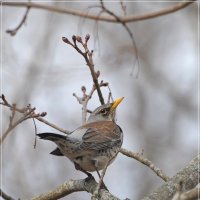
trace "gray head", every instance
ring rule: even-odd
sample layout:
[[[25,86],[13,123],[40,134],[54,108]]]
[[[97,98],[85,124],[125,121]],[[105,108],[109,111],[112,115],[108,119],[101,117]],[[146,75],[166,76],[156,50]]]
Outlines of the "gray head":
[[[114,121],[115,119],[115,115],[117,106],[120,104],[124,97],[122,97],[117,99],[112,103],[110,103],[102,105],[95,109],[90,115],[87,121],[87,123],[99,121]]]

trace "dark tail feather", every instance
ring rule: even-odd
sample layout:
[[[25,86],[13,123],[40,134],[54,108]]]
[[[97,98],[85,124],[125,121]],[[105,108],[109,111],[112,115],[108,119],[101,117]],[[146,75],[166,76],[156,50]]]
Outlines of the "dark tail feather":
[[[53,133],[40,133],[36,135],[40,137],[40,139],[49,140],[55,142],[56,142],[56,141],[61,139],[66,140],[66,136]]]
[[[49,153],[56,156],[64,156],[61,152],[59,148],[57,148],[51,152]]]

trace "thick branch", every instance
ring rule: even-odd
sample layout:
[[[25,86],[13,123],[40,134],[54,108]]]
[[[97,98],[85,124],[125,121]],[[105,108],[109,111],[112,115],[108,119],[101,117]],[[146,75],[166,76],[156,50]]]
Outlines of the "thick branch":
[[[158,199],[167,200],[172,199],[172,198],[176,192],[176,187],[180,182],[181,181],[183,183],[185,191],[193,189],[199,182],[199,174],[200,172],[198,167],[200,164],[200,159],[198,155],[197,157],[192,160],[184,169],[178,172],[175,176],[171,178],[164,184],[156,190],[151,194],[143,199],[144,200],[153,200]]]
[[[181,193],[178,200],[195,200],[199,198],[199,191],[200,193],[199,188],[194,188],[190,190],[185,192]]]
[[[97,186],[97,185],[96,181],[92,178],[90,178],[90,179],[86,181],[85,179],[77,180],[71,180],[64,183],[60,185],[54,189],[50,191],[33,198],[30,200],[53,200],[61,198],[74,192],[82,191],[86,191],[92,194],[95,190]],[[102,200],[108,200],[110,199],[115,200],[119,200],[119,199],[111,194],[107,191],[103,189],[101,189],[99,193],[100,197],[99,199]]]
[[[93,20],[97,20],[102,21],[116,23],[121,23],[117,20],[112,16],[100,16],[86,13],[76,10],[71,9],[63,8],[52,6],[45,4],[34,3],[28,2],[27,3],[23,2],[3,2],[2,4],[3,6],[22,7],[28,7],[32,8],[45,10],[64,14],[68,14],[86,18]],[[196,1],[197,0],[193,0],[189,1],[185,1],[180,3],[178,3],[176,5],[163,9],[159,11],[137,15],[131,15],[127,16],[119,17],[121,22],[126,23],[138,21],[145,20],[161,16],[175,12],[186,7]]]
[[[179,187],[173,198],[171,199],[174,200],[197,200],[199,197],[199,190],[200,188],[197,187],[185,192],[182,192],[183,186],[180,191]]]

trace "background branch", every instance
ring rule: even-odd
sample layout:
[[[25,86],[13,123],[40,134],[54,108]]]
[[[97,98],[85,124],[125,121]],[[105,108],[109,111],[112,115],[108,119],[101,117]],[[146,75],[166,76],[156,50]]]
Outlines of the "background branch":
[[[8,33],[12,36],[16,35],[16,34],[20,28],[21,28],[23,24],[25,24],[27,18],[30,8],[28,5],[25,13],[21,21],[17,27],[13,29],[10,29],[6,30],[6,33]]]
[[[2,4],[3,6],[22,7],[28,7],[38,9],[46,10],[51,12],[55,12],[64,14],[68,14],[85,18],[93,20],[105,21],[106,22],[119,23],[119,21],[114,18],[115,17],[109,16],[99,16],[91,14],[81,12],[81,11],[70,9],[64,8],[60,8],[55,6],[51,6],[46,4],[33,3],[29,2],[26,3],[22,2],[3,2]],[[175,12],[188,6],[197,0],[192,0],[190,1],[189,1],[178,3],[176,5],[163,9],[159,11],[137,15],[132,15],[120,17],[120,21],[126,23],[138,21],[145,20],[161,16]]]

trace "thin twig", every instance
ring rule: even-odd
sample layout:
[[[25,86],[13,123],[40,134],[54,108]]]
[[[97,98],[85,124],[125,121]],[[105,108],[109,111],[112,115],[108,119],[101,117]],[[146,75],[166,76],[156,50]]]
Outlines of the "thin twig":
[[[164,172],[157,167],[149,160],[141,155],[140,154],[129,151],[123,148],[121,148],[120,150],[120,154],[121,152],[122,154],[135,159],[142,163],[143,164],[147,166],[155,173],[161,178],[165,181],[168,181],[170,177],[168,177],[168,176],[164,174]]]
[[[36,148],[37,134],[37,128],[34,117],[33,120],[32,118],[34,126],[35,131],[35,135],[34,146],[34,150]]]
[[[0,144],[2,144],[5,139],[10,132],[17,126],[24,121],[32,117],[33,111],[34,113],[35,108],[33,108],[31,109],[25,113],[24,112],[24,116],[23,116],[14,123],[11,124],[11,122],[9,122],[9,126],[5,132],[4,133],[1,139],[0,140]]]
[[[90,36],[88,33],[85,37],[84,42],[83,39],[79,36],[72,36],[72,39],[73,43],[69,41],[66,37],[63,37],[62,40],[66,43],[70,45],[79,53],[83,56],[90,70],[93,80],[95,86],[98,94],[99,99],[102,105],[104,104],[104,99],[101,91],[100,88],[98,81],[98,77],[100,72],[98,71],[96,72],[94,68],[93,57],[92,59],[93,53],[92,49],[91,51],[90,51],[87,44],[88,44],[89,38],[90,40]],[[77,45],[77,43],[81,44],[84,49],[84,53]]]
[[[108,85],[109,92],[108,103],[113,102],[114,102],[114,98],[113,98],[110,86]],[[111,100],[111,101],[110,102],[110,100]]]
[[[86,123],[87,119],[87,113],[89,113],[93,112],[87,109],[87,105],[89,101],[92,97],[93,94],[96,89],[95,85],[94,84],[89,94],[87,96],[86,91],[86,87],[84,86],[81,87],[81,89],[83,93],[83,97],[78,97],[74,92],[73,95],[82,106],[82,125]],[[104,85],[104,87],[108,86],[108,83],[106,82],[101,81],[99,85],[99,87],[103,87]]]
[[[125,5],[123,0],[120,0],[120,4],[124,15],[125,17],[127,15],[126,6],[127,5]]]
[[[41,112],[43,113],[35,114],[31,117],[33,117],[39,121],[44,123],[49,126],[50,126],[55,129],[66,134],[70,134],[72,132],[59,127],[56,125],[44,119],[43,117],[46,116],[47,113],[45,112]],[[0,96],[1,100],[2,98],[2,102],[0,102],[0,104],[9,108],[13,111],[14,110],[22,114],[24,113],[27,108],[17,108],[16,106],[12,106],[16,104],[11,105],[9,102],[8,104],[8,102],[3,94],[2,93],[2,96]]]
[[[21,21],[17,27],[13,29],[10,29],[6,30],[6,33],[10,34],[12,36],[16,35],[16,34],[20,28],[21,28],[23,24],[25,24],[27,18],[30,8],[29,6],[28,6],[24,15]]]
[[[120,22],[113,17],[111,16],[103,16],[99,17],[95,15],[91,14],[85,13],[81,11],[53,6],[51,5],[37,3],[29,2],[5,2],[5,1],[1,3],[3,6],[22,7],[28,7],[32,8],[45,10],[47,11],[60,13],[64,14],[68,14],[76,16],[83,17],[93,20],[97,20],[102,21],[114,23],[118,23]],[[161,10],[153,12],[136,15],[132,15],[120,17],[120,21],[126,23],[127,23],[144,20],[155,18],[161,16],[175,12],[188,6],[197,0],[192,0],[190,1],[185,1],[178,3],[177,4]]]
[[[2,100],[2,102],[0,102],[2,105],[10,108],[12,112],[12,114],[10,118],[9,125],[8,127],[2,136],[2,137],[0,140],[0,144],[2,144],[5,139],[10,132],[17,126],[24,121],[31,118],[34,119],[34,118],[56,129],[62,132],[67,134],[70,133],[70,132],[60,128],[53,124],[52,124],[46,120],[43,119],[44,115],[45,117],[47,113],[45,112],[39,113],[35,113],[36,108],[31,108],[31,105],[28,105],[26,108],[20,109],[16,107],[16,104],[12,104],[12,105],[9,103],[8,102],[3,94],[0,97]],[[17,111],[24,115],[20,118],[14,122],[14,118],[16,110]]]
[[[37,120],[44,123],[49,126],[65,134],[69,134],[72,132],[68,130],[67,130],[57,126],[57,125],[54,124],[48,121],[41,117],[36,117]]]

